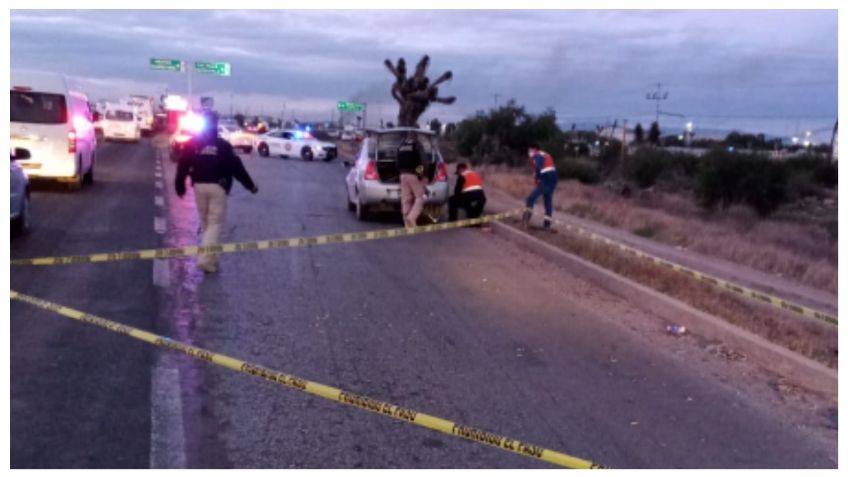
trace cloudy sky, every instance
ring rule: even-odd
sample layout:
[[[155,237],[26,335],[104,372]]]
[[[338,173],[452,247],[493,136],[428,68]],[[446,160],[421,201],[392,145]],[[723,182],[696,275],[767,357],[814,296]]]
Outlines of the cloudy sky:
[[[49,11],[11,10],[11,63],[13,68],[60,71],[81,79],[92,99],[107,98],[129,93],[186,92],[186,75],[148,70],[149,57],[231,62],[232,77],[195,76],[195,94],[214,95],[218,108],[228,113],[231,96],[236,109],[262,113],[311,120],[329,118],[336,102],[345,98],[369,102],[369,121],[391,120],[396,111],[388,92],[392,79],[381,62],[387,58],[417,61],[423,53],[431,54],[431,78],[449,69],[455,78],[441,88],[441,94],[458,96],[455,105],[436,107],[424,116],[453,121],[512,97],[535,113],[552,106],[563,123],[603,123],[614,119],[651,120],[655,105],[644,97],[660,82],[669,93],[661,108],[705,127],[738,127],[788,135],[800,130],[831,128],[837,112],[837,11],[232,11]],[[683,119],[679,116],[664,116],[661,121],[670,128],[683,126]]]

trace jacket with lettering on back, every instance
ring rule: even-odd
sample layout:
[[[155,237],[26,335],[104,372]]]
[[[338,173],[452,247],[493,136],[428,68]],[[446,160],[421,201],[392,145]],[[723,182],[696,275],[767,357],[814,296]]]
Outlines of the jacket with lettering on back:
[[[191,177],[192,184],[201,183],[218,183],[229,195],[234,177],[247,189],[253,190],[255,185],[239,157],[234,153],[231,145],[226,141],[217,137],[214,141],[192,141],[186,149],[178,164],[175,182],[177,194],[181,195],[185,193],[185,176]]]

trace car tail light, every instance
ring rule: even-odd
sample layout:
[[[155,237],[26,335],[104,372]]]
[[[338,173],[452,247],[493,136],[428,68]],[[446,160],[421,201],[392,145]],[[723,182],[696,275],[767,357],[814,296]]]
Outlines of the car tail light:
[[[439,182],[448,180],[448,173],[447,166],[443,162],[437,164],[436,172],[435,177],[435,181]]]
[[[69,131],[68,134],[68,152],[71,153],[75,153],[77,148],[76,141],[76,132],[74,131]]]
[[[377,169],[376,161],[370,160],[367,164],[366,169],[364,175],[364,180],[379,180],[379,175]]]

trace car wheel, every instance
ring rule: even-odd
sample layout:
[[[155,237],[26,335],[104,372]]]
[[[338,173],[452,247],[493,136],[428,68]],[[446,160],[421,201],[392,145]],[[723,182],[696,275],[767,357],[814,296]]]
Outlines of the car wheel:
[[[83,184],[90,185],[94,183],[95,156],[96,155],[92,154],[90,167],[83,177]]]
[[[17,236],[24,235],[29,231],[31,223],[30,197],[28,189],[24,195],[24,196],[18,218],[13,221],[12,226],[12,232]]]
[[[350,196],[349,192],[347,188],[347,184],[345,184],[345,192],[348,209],[351,213],[356,211],[356,204],[350,200]]]
[[[311,149],[305,146],[302,150],[301,154],[302,158],[306,161],[311,161],[315,158]]]
[[[358,199],[355,205],[356,218],[360,221],[366,221],[370,219],[370,213],[368,210],[367,206],[361,203],[361,199]]]
[[[269,149],[267,144],[265,143],[260,143],[257,149],[258,152],[260,156],[264,157],[268,157],[269,155]]]
[[[250,154],[252,151],[252,146],[247,146],[243,147],[244,154]]]

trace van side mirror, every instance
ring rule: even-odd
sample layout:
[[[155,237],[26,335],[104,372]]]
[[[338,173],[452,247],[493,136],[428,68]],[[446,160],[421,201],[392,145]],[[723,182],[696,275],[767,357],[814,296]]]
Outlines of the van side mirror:
[[[11,159],[14,160],[24,160],[32,158],[30,152],[28,149],[20,148],[14,148]]]

